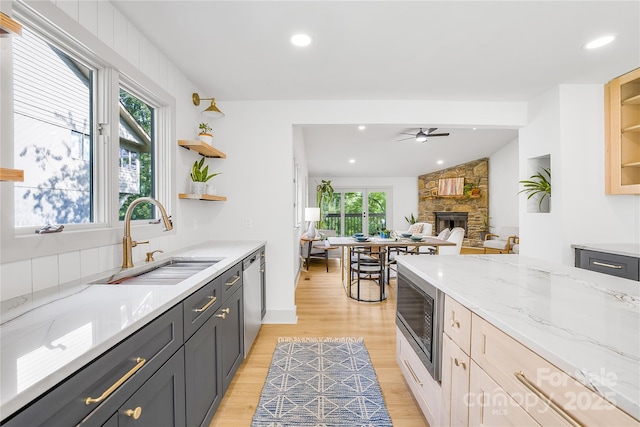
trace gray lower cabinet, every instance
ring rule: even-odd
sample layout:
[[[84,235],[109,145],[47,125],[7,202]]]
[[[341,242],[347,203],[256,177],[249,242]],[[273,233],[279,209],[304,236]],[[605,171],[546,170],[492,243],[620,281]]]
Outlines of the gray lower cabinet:
[[[260,267],[261,292],[261,299],[262,297],[261,306],[261,318],[263,319],[266,313],[266,257],[265,248],[263,247],[260,251],[261,264]]]
[[[222,304],[222,306],[216,314],[221,321],[221,338],[220,345],[222,369],[222,375],[223,393],[227,390],[235,373],[242,362],[244,357],[244,315],[243,311],[242,286]]]
[[[640,258],[627,256],[622,255],[576,248],[575,253],[575,266],[581,268],[633,280],[640,281]]]
[[[187,422],[187,426],[208,426],[222,398],[221,358],[218,349],[220,338],[220,318],[216,316],[210,316],[197,332],[193,334],[185,344],[185,369]]]
[[[81,424],[84,426],[102,426],[124,404],[126,400],[142,386],[183,344],[183,319],[182,306],[177,305],[76,373],[8,420],[2,425],[19,427],[50,426],[69,426]]]
[[[244,329],[242,263],[238,263],[175,306],[92,362],[2,423],[2,427],[71,426],[123,427],[128,426],[208,426],[223,396],[244,357]]]
[[[118,427],[134,427],[185,426],[185,368],[184,350],[180,349],[139,389],[132,395],[118,411]]]

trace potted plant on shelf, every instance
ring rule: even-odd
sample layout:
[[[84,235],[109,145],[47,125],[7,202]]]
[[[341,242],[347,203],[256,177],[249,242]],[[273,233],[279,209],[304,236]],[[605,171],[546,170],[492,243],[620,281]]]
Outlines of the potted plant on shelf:
[[[212,130],[212,129],[208,124],[203,122],[199,124],[200,133],[198,135],[198,139],[209,144],[211,144],[213,139]]]
[[[219,174],[217,173],[209,175],[208,173],[209,169],[209,165],[204,166],[205,157],[201,157],[200,161],[195,161],[192,167],[191,174],[190,173],[191,181],[191,193],[199,195],[207,193],[208,194],[215,194],[215,189],[211,186],[212,190],[207,191],[207,183],[210,179]]]
[[[540,168],[542,170],[533,175],[527,180],[520,180],[519,182],[524,188],[518,193],[527,193],[527,199],[530,199],[538,194],[539,199],[538,202],[538,208],[540,212],[549,212],[548,208],[543,210],[543,201],[548,197],[550,201],[551,191],[551,175],[550,168]]]

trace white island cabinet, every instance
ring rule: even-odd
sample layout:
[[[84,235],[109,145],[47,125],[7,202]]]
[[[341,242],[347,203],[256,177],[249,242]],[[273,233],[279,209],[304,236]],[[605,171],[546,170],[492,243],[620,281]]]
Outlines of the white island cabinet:
[[[455,426],[497,425],[640,426],[640,287],[633,281],[516,255],[465,255],[441,257],[402,257],[398,259],[399,271],[410,271],[445,293],[443,321],[442,376],[441,385],[415,397],[420,401],[442,402],[438,408],[431,408],[425,415],[432,425]],[[416,381],[405,373],[407,382]]]

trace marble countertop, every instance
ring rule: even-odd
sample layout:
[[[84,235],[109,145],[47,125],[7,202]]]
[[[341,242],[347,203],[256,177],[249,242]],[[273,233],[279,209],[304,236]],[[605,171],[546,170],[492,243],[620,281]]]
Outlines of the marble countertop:
[[[398,257],[398,264],[417,274],[507,334],[585,385],[585,375],[611,402],[636,418],[640,420],[640,286],[637,282],[577,268],[516,255],[463,255],[459,256],[414,256]]]
[[[581,244],[572,244],[571,246],[574,248],[614,254],[625,256],[635,257],[640,258],[640,244],[628,243],[585,243]]]
[[[218,262],[176,285],[87,285],[96,280],[118,273],[121,269],[110,270],[60,287],[57,291],[16,298],[2,303],[0,325],[0,419],[6,418],[133,333],[265,244],[265,241],[218,241],[206,243],[156,257],[157,261],[147,264],[143,262],[128,271],[133,272],[162,262],[170,257],[217,258]]]

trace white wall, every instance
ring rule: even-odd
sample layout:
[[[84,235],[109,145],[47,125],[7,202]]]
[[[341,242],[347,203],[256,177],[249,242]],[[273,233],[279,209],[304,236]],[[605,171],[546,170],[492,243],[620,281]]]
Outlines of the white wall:
[[[387,201],[389,209],[387,219],[387,228],[391,230],[406,230],[409,226],[404,217],[412,214],[417,215],[418,209],[418,182],[417,177],[309,177],[309,194],[315,194],[315,185],[323,179],[331,179],[332,185],[335,189],[341,188],[382,189],[388,189],[391,195],[391,199]]]
[[[520,179],[527,179],[527,159],[547,154],[551,155],[552,192],[550,213],[527,213],[525,196],[521,195],[519,203],[521,240],[520,254],[573,265],[572,243],[640,243],[640,196],[604,195],[604,106],[602,85],[562,85],[533,99],[529,104],[529,124],[520,131]]]
[[[516,139],[494,153],[489,158],[489,202],[490,232],[497,233],[500,227],[507,226],[505,227],[519,226],[519,212],[518,193],[519,189],[518,185],[519,177],[519,141]]]

